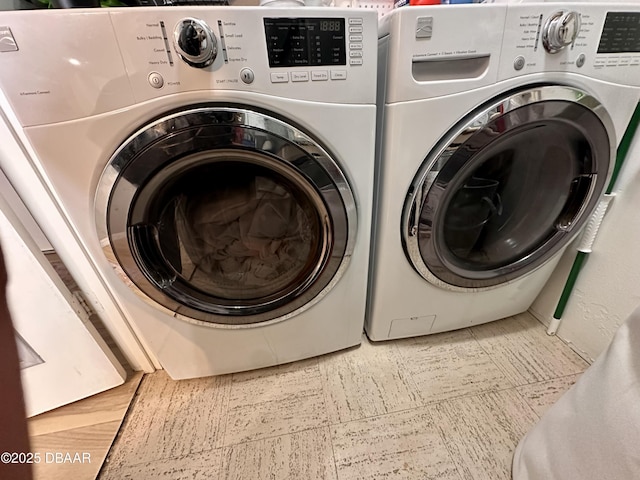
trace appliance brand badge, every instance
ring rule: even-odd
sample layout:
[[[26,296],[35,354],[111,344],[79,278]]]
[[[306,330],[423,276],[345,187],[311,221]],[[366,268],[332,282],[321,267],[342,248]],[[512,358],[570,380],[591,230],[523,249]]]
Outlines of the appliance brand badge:
[[[9,27],[0,26],[0,52],[5,52],[18,51],[18,47],[15,40]]]
[[[431,39],[433,31],[433,17],[418,17],[416,25],[416,38],[419,39],[423,38],[424,39]]]

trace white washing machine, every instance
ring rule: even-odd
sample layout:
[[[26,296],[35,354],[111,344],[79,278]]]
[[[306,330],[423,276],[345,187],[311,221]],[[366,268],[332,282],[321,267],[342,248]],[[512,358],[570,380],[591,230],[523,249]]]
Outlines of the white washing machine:
[[[0,84],[19,123],[15,127],[108,287],[114,292],[131,325],[155,361],[175,379],[241,371],[303,359],[360,344],[364,322],[372,208],[376,104],[377,22],[376,12],[323,8],[165,7],[5,13],[0,18],[1,63]]]
[[[503,318],[527,310],[550,276],[563,250],[581,230],[600,200],[614,168],[616,149],[640,96],[640,4],[580,4],[529,3],[525,4],[459,5],[399,9],[383,19],[379,28],[379,130],[377,192],[369,299],[365,329],[372,340],[408,337],[446,331]]]

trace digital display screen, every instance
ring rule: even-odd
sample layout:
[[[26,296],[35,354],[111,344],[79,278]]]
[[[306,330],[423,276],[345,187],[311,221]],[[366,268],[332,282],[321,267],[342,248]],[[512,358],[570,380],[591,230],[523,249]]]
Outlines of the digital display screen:
[[[346,65],[346,31],[344,18],[264,18],[265,31],[269,63],[269,67],[323,66]]]
[[[611,53],[640,53],[640,12],[608,12],[605,21],[597,52],[602,54]]]

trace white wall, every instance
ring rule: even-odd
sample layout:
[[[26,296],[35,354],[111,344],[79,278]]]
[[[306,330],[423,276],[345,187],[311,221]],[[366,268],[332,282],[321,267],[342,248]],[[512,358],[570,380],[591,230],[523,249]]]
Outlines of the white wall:
[[[588,360],[594,359],[606,348],[618,327],[640,303],[640,129],[636,135],[614,190],[616,195],[603,222],[592,252],[587,259],[575,286],[563,316],[558,335],[569,343]],[[575,245],[567,250],[553,276],[529,310],[547,325],[552,316],[576,252]]]

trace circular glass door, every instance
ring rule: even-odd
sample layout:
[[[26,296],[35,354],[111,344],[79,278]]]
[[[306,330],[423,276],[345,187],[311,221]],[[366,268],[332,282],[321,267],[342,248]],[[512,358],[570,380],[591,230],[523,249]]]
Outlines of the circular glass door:
[[[108,238],[107,248],[129,280],[150,299],[184,318],[207,323],[238,327],[285,319],[317,302],[339,278],[351,255],[356,228],[355,202],[346,179],[325,150],[300,130],[270,116],[250,110],[227,107],[204,107],[168,116],[138,131],[113,156],[100,181],[96,204],[101,238]]]
[[[406,253],[414,268],[426,279],[440,286],[451,289],[489,288],[512,280],[528,273],[542,265],[571,240],[588,219],[598,202],[613,164],[613,130],[611,121],[604,109],[594,98],[579,90],[558,86],[542,86],[509,94],[474,112],[451,132],[425,161],[412,185],[403,214],[403,240]]]

